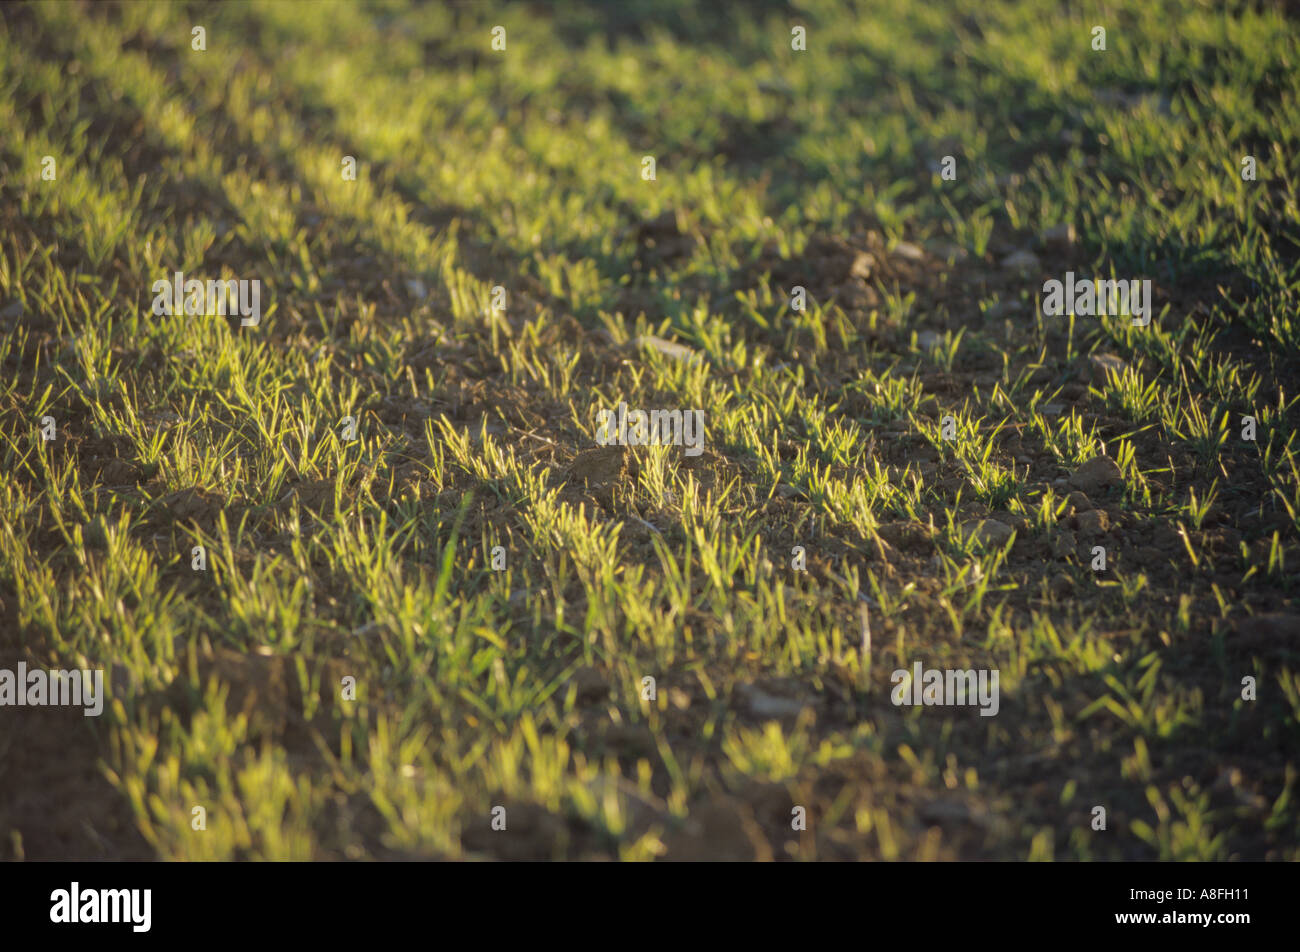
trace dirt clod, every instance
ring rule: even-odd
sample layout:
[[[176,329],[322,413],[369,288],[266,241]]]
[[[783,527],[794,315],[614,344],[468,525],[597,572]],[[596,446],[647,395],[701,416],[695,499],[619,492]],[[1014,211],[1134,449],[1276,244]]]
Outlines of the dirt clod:
[[[1077,526],[1080,533],[1084,538],[1093,538],[1106,532],[1108,528],[1108,520],[1106,511],[1091,509],[1077,514]]]
[[[1122,484],[1122,474],[1117,463],[1107,456],[1096,456],[1084,463],[1069,478],[1070,485],[1087,494],[1094,495],[1106,489]]]
[[[962,526],[964,538],[970,539],[973,535],[980,544],[996,546],[1003,544],[1011,538],[1014,530],[1009,526],[993,518],[981,520],[975,520],[969,521]]]

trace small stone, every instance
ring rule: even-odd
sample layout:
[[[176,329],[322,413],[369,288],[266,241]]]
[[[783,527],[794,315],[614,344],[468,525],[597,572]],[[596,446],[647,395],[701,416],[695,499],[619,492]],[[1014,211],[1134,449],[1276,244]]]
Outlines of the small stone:
[[[917,333],[917,343],[921,350],[925,352],[929,352],[938,348],[942,342],[942,336],[931,330],[923,330]]]
[[[899,243],[893,250],[894,254],[907,260],[916,261],[920,261],[924,260],[925,254],[924,250],[918,246],[912,243],[903,241]]]
[[[428,293],[428,289],[424,282],[418,278],[406,280],[406,287],[411,296],[421,300],[427,297]]]
[[[691,348],[676,342],[667,340],[654,335],[643,335],[638,337],[636,343],[640,346],[651,348],[671,359],[689,361],[698,360],[700,355]]]
[[[1031,251],[1020,249],[1003,259],[1002,264],[1003,269],[1025,272],[1031,272],[1038,271],[1041,267],[1038,257]]]
[[[872,255],[866,252],[856,252],[850,271],[850,277],[863,279],[864,280],[869,279],[874,269],[875,261]]]
[[[806,705],[801,702],[769,694],[757,688],[751,687],[748,691],[748,708],[751,714],[757,717],[776,719],[799,714]]]
[[[987,817],[981,812],[974,812],[969,805],[958,799],[951,797],[939,798],[918,804],[917,811],[918,815],[923,821],[933,824],[974,824],[980,826],[987,826]]]

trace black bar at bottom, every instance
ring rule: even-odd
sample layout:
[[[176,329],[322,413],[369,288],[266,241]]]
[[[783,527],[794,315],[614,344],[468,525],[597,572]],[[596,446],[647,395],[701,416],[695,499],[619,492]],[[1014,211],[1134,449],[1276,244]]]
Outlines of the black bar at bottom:
[[[1106,936],[1183,941],[1195,935],[1222,942],[1281,929],[1293,935],[1300,872],[1294,864],[834,864],[806,865],[670,864],[612,869],[605,865],[380,863],[264,864],[107,864],[50,863],[0,865],[0,908],[6,937],[110,938],[123,941],[274,938],[375,941],[388,933],[449,937],[476,933],[493,942],[513,933],[535,940],[556,931],[620,941],[756,934],[769,941],[788,927],[795,936],[809,928],[860,931],[865,942],[909,933],[918,941],[948,928],[989,937]]]

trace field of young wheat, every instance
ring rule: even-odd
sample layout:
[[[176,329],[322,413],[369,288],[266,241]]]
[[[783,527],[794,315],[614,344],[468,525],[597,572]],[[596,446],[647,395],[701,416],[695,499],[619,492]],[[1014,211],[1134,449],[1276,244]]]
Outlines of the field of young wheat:
[[[1300,860],[1300,22],[1279,3],[1124,1],[1089,10],[1052,0],[693,3],[143,2],[15,2],[0,9],[0,859],[29,859]]]

